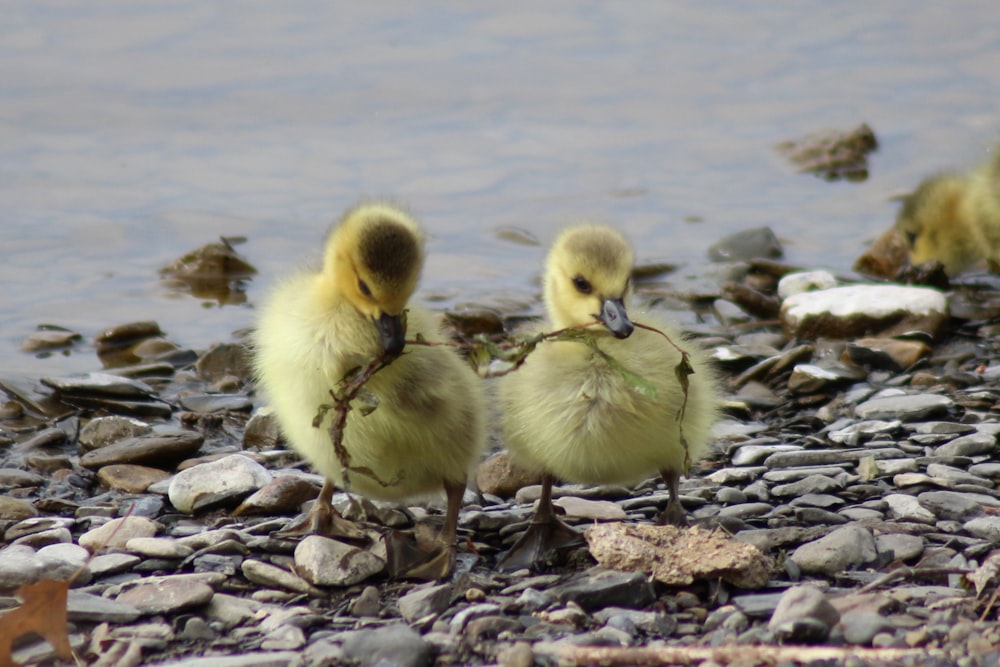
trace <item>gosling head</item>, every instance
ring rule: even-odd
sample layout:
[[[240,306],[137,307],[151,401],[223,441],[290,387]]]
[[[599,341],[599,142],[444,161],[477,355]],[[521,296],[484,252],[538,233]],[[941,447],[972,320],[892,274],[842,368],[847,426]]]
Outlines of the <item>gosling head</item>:
[[[549,315],[556,327],[561,328],[585,324],[598,320],[617,338],[628,338],[635,328],[627,315],[625,300],[629,291],[633,262],[633,253],[631,247],[621,234],[607,226],[584,225],[567,229],[558,236],[548,256],[544,282],[545,301]]]
[[[961,208],[967,185],[959,176],[944,174],[926,180],[904,200],[895,224],[907,242],[910,264],[917,265],[932,260],[940,261],[948,275],[953,276],[972,266],[984,257],[983,249],[978,247],[962,215]]]
[[[359,312],[370,317],[378,332],[381,346],[389,356],[397,356],[402,352],[405,342],[405,325],[402,318],[404,309],[418,282],[423,262],[423,234],[415,221],[404,212],[385,204],[363,204],[347,212],[328,238],[324,258],[324,275],[332,278],[338,292]]]

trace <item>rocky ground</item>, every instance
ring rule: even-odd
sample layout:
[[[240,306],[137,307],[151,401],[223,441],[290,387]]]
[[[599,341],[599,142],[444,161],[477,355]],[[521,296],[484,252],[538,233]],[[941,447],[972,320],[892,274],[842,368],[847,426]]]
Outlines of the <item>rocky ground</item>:
[[[441,507],[362,504],[375,539],[366,549],[323,538],[275,536],[316,494],[322,481],[282,444],[248,377],[243,346],[232,342],[200,353],[175,347],[149,322],[117,327],[99,336],[95,348],[108,371],[83,377],[2,380],[6,401],[0,413],[0,595],[0,608],[17,609],[14,591],[27,582],[75,577],[66,600],[71,643],[81,664],[272,667],[299,665],[585,665],[680,664],[995,665],[1000,656],[995,549],[1000,537],[1000,463],[997,459],[1000,354],[994,341],[993,283],[970,283],[949,294],[951,317],[923,289],[910,304],[901,293],[869,292],[843,313],[807,287],[832,288],[832,275],[791,280],[776,290],[774,265],[760,262],[725,272],[738,282],[690,289],[688,299],[710,305],[711,317],[688,325],[713,352],[728,396],[713,452],[682,485],[682,499],[694,523],[713,532],[722,548],[748,549],[764,576],[746,574],[742,564],[702,571],[673,564],[714,560],[695,532],[642,544],[628,564],[605,557],[607,533],[590,528],[588,543],[545,572],[499,573],[495,560],[524,527],[539,488],[517,477],[500,455],[482,467],[461,515],[462,538],[456,575],[447,581],[426,583],[386,579],[382,532],[408,532],[440,517]],[[663,485],[653,479],[635,488],[562,486],[555,491],[567,521],[581,526],[647,526],[668,500]],[[51,664],[50,645],[19,641],[13,659],[25,664]],[[658,308],[677,288],[653,282],[639,291]],[[81,345],[78,340],[43,332],[36,348]],[[480,329],[491,314],[452,322]],[[359,510],[341,495],[337,503],[349,516]]]

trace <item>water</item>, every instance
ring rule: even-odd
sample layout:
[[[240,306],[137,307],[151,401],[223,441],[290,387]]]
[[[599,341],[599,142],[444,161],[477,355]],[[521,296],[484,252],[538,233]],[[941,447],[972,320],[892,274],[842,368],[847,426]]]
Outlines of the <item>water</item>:
[[[632,2],[380,3],[272,2],[71,3],[44,1],[6,5],[0,31],[0,375],[43,375],[95,369],[99,363],[89,350],[42,359],[20,352],[21,340],[40,323],[57,323],[91,337],[106,325],[155,318],[175,342],[200,349],[253,322],[253,305],[278,275],[319,256],[319,241],[333,218],[362,197],[387,196],[411,208],[432,235],[422,292],[445,297],[443,305],[507,296],[530,301],[543,249],[500,240],[497,228],[517,225],[547,242],[557,227],[581,218],[612,221],[636,241],[641,259],[669,259],[697,268],[709,244],[731,231],[767,224],[784,240],[788,262],[846,271],[871,238],[891,222],[897,205],[888,200],[934,170],[981,161],[999,137],[1000,13],[993,1],[947,3],[925,0],[881,2]],[[240,250],[259,268],[246,305],[219,307],[165,288],[156,270],[187,251],[222,235],[248,236]],[[794,172],[772,146],[826,127],[851,129],[864,120],[882,142],[865,184],[830,183]]]

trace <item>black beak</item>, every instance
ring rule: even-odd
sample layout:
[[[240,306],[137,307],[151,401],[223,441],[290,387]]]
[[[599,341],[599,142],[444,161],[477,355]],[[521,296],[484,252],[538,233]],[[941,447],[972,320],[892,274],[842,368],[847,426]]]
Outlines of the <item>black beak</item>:
[[[598,318],[605,326],[616,338],[623,339],[628,337],[632,334],[634,327],[628,316],[622,298],[616,299],[606,299],[603,304],[602,311]]]
[[[393,358],[399,356],[403,350],[405,343],[405,328],[399,315],[394,316],[384,313],[375,321],[380,337],[380,342],[387,355]]]

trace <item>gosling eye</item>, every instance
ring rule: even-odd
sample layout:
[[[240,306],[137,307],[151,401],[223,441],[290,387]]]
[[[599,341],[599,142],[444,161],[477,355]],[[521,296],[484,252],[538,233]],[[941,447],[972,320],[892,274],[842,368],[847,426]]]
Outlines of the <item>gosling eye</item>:
[[[372,295],[371,291],[367,284],[363,279],[359,279],[358,283],[358,287],[362,294],[367,297],[371,297]]]
[[[592,286],[590,282],[580,275],[576,275],[572,280],[573,283],[578,292],[585,294],[590,294],[592,291]]]
[[[905,232],[905,237],[907,242],[910,247],[914,247],[917,236],[917,233],[910,231]]]

